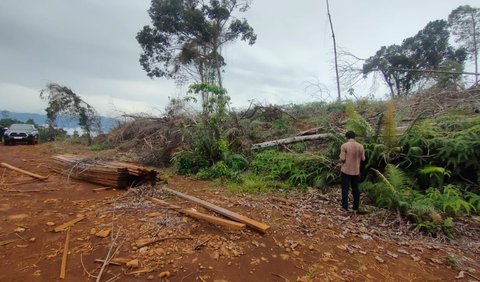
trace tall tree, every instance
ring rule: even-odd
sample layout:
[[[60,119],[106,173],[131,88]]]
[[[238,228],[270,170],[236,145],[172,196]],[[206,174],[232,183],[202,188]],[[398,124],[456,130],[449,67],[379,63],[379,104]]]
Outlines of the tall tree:
[[[331,16],[329,5],[329,1],[327,0],[326,0],[327,10],[331,31],[333,43],[334,51],[334,59],[336,76],[337,90],[337,101],[341,101],[341,95],[340,82],[338,66],[337,50],[336,41],[333,25],[332,21]]]
[[[363,65],[363,74],[366,75],[372,72],[379,71],[382,75],[385,82],[390,89],[392,96],[408,95],[417,83],[422,80],[429,79],[429,73],[421,70],[434,70],[452,68],[447,62],[454,62],[463,66],[466,56],[465,50],[462,48],[455,50],[449,43],[449,33],[447,29],[447,22],[443,20],[437,20],[427,24],[425,28],[418,32],[415,36],[405,39],[401,45],[391,45],[387,47],[383,46],[375,55],[367,59]]]
[[[49,126],[49,130],[53,131],[56,126],[57,118],[62,115],[71,116],[69,117],[77,118],[79,122],[79,126],[83,129],[88,139],[88,145],[92,145],[92,133],[96,131],[100,131],[100,118],[95,109],[90,105],[81,99],[81,97],[68,88],[68,87],[53,83],[49,83],[40,93],[40,97],[45,100],[48,100],[48,106],[46,109]]]
[[[480,45],[480,8],[473,8],[468,5],[464,5],[458,7],[450,13],[448,20],[451,30],[456,42],[461,44],[468,52],[471,59],[473,59],[475,66],[475,83],[478,84],[478,53]]]
[[[222,69],[225,65],[225,60],[221,53],[223,45],[238,39],[246,41],[251,45],[256,42],[256,35],[246,20],[234,17],[233,12],[245,12],[249,7],[251,0],[212,0],[208,1],[190,0],[152,0],[149,15],[152,21],[150,26],[145,26],[137,35],[137,40],[143,49],[143,53],[140,57],[140,64],[150,77],[160,77],[181,79],[186,73],[192,76],[196,82],[214,84],[222,87]],[[201,97],[205,100],[209,97]]]

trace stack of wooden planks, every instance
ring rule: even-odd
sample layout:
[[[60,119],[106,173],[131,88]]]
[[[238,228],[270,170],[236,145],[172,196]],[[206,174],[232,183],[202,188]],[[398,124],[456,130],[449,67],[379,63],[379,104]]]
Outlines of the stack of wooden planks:
[[[66,176],[88,182],[99,184],[105,186],[116,188],[123,188],[145,184],[155,185],[157,178],[157,171],[148,169],[144,167],[122,162],[110,161],[105,161],[74,155],[57,155],[52,157],[53,161],[53,170]]]

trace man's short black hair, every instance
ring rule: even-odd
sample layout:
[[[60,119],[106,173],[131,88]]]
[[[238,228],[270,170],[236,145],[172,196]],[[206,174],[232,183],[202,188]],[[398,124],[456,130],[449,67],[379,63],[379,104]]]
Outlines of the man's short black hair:
[[[345,135],[346,138],[351,139],[355,139],[355,132],[351,131],[347,131]]]

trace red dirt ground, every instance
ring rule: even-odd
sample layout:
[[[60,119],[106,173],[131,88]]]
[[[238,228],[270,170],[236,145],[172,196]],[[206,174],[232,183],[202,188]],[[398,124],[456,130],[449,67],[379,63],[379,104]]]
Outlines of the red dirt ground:
[[[337,210],[337,194],[322,195],[317,192],[249,195],[230,192],[219,184],[175,176],[168,179],[168,187],[193,195],[270,225],[271,229],[266,235],[250,229],[232,231],[190,218],[145,200],[145,195],[152,195],[185,207],[192,207],[201,212],[214,214],[198,206],[162,192],[160,187],[143,187],[127,190],[109,190],[96,193],[91,190],[100,186],[73,180],[49,170],[50,156],[68,151],[85,153],[82,149],[60,147],[50,144],[35,146],[0,146],[0,161],[49,177],[47,181],[40,181],[0,167],[0,281],[58,281],[66,232],[53,233],[53,228],[82,214],[86,218],[71,228],[65,281],[94,281],[101,265],[93,260],[106,258],[115,235],[119,234],[114,247],[118,251],[114,257],[130,260],[138,259],[138,268],[110,265],[105,268],[101,281],[248,281],[477,281],[480,276],[479,262],[480,246],[477,238],[463,238],[447,243],[414,234],[407,234],[392,227],[373,225],[385,212],[375,209],[366,215],[343,214]],[[169,239],[138,249],[134,244],[138,239],[188,237],[190,239]],[[111,236],[104,238],[97,237],[95,233],[103,229],[112,229]],[[167,270],[170,275],[167,279],[158,277]]]

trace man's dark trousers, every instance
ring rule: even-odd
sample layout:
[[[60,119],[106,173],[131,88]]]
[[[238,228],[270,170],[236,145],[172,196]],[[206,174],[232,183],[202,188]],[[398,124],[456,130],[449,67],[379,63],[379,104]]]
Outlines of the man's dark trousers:
[[[348,197],[350,185],[351,185],[352,189],[353,199],[353,210],[358,210],[359,208],[360,193],[359,190],[359,182],[360,178],[359,175],[349,175],[342,172],[341,174],[342,188],[342,208],[346,210],[348,210]]]

